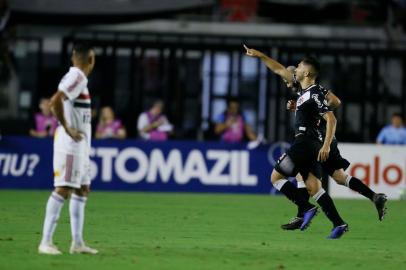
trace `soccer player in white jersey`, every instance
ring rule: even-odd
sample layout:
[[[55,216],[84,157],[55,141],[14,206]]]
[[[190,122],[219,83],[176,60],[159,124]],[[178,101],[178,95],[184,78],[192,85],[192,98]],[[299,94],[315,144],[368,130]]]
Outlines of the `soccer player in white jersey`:
[[[95,54],[92,48],[84,44],[74,46],[73,53],[71,58],[73,65],[61,81],[56,92],[51,99],[51,109],[59,121],[59,125],[55,133],[53,165],[54,169],[54,184],[55,188],[47,202],[42,239],[38,249],[40,254],[60,255],[61,251],[53,244],[53,235],[65,200],[70,197],[69,208],[72,237],[71,254],[78,253],[96,254],[98,251],[87,246],[83,239],[83,231],[85,206],[90,189],[90,161],[89,157],[91,138],[91,102],[87,85],[88,81],[87,77],[93,69],[95,62]]]

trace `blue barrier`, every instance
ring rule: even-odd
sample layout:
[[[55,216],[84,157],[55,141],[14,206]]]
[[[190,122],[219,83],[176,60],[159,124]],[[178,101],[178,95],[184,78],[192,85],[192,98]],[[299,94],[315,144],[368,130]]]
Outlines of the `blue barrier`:
[[[103,190],[199,192],[248,193],[269,193],[272,188],[269,179],[273,163],[284,149],[285,144],[262,145],[252,150],[248,150],[245,144],[228,144],[217,142],[196,142],[186,141],[148,142],[136,140],[94,140],[92,144],[91,163],[92,189]],[[51,189],[53,185],[52,155],[52,139],[39,139],[27,137],[6,136],[0,140],[0,188],[37,189]]]

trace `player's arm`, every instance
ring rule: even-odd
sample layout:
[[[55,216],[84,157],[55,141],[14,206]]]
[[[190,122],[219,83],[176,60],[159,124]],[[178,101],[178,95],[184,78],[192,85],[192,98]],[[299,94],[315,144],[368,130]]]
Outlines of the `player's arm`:
[[[63,101],[67,99],[67,98],[64,92],[60,91],[57,91],[52,97],[50,103],[51,110],[62,126],[65,130],[68,135],[75,141],[77,142],[81,140],[82,140],[82,136],[80,132],[79,131],[68,126],[67,123],[64,113]]]
[[[341,104],[341,100],[330,90],[328,90],[326,95],[325,97],[327,101],[328,106],[332,109],[334,109],[338,108]]]
[[[292,83],[293,79],[292,72],[290,71],[284,66],[280,63],[261,52],[257,50],[248,48],[245,44],[244,47],[246,50],[246,55],[259,58],[264,64],[276,74],[278,75],[288,83]]]
[[[330,146],[335,134],[337,121],[332,111],[329,111],[324,114],[323,115],[324,120],[325,118],[327,124],[326,127],[326,134],[325,136],[323,145],[319,152],[318,157],[318,161],[322,162],[326,161],[329,155],[330,150]]]

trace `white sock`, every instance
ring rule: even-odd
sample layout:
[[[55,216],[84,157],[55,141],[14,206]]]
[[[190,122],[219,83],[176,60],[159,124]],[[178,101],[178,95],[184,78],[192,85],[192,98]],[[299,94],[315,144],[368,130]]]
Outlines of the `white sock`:
[[[273,183],[273,186],[279,191],[280,191],[284,184],[288,182],[288,180],[284,179],[280,179]]]
[[[317,193],[312,196],[317,202],[321,196],[325,193],[327,192],[322,188],[320,188],[320,189]]]
[[[351,175],[347,175],[347,176],[345,180],[345,186],[349,187],[350,179],[351,181],[352,177]]]
[[[69,209],[70,213],[70,219],[72,238],[73,243],[77,246],[80,246],[84,244],[83,237],[84,215],[85,217],[84,211],[85,213],[85,206],[87,198],[86,197],[82,197],[75,194],[72,194],[70,201]]]
[[[61,210],[63,206],[64,202],[64,198],[55,192],[53,192],[49,198],[47,203],[46,210],[45,218],[43,228],[43,233],[42,237],[41,244],[46,245],[52,244],[52,240],[54,232],[56,228],[57,222],[59,218]]]

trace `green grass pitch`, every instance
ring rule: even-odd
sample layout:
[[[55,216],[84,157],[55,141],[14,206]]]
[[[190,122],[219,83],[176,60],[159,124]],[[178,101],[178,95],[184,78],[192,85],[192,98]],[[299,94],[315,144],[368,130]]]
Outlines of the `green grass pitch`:
[[[292,232],[282,231],[279,226],[295,214],[295,207],[283,197],[240,195],[134,193],[93,192],[88,202],[85,225],[85,238],[89,244],[101,251],[97,256],[81,255],[69,255],[70,233],[68,210],[68,203],[65,204],[54,239],[65,255],[53,257],[36,254],[39,241],[45,206],[49,192],[39,191],[0,191],[0,270],[27,269],[70,269],[112,269],[116,270],[135,269],[213,269],[217,270],[236,269],[381,269],[406,269],[406,201],[392,201],[388,202],[389,212],[384,222],[379,222],[373,205],[368,200],[336,200],[337,207],[346,221],[350,224],[350,231],[341,240],[326,240],[332,227],[322,212],[316,217],[308,230],[304,232],[296,231]]]

